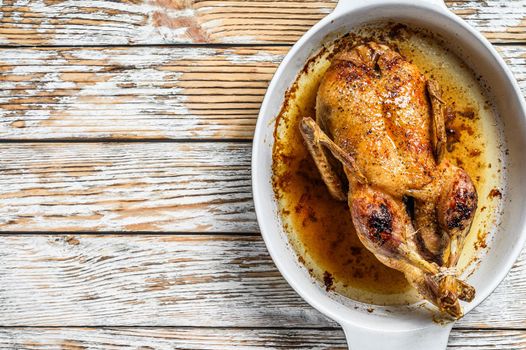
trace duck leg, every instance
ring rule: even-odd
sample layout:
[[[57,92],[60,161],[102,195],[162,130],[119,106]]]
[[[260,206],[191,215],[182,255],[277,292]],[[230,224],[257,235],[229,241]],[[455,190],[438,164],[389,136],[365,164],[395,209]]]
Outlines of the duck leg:
[[[447,175],[446,180],[442,187],[437,203],[437,217],[440,228],[447,233],[450,239],[449,253],[444,262],[446,267],[455,267],[457,263],[464,245],[465,239],[470,230],[477,206],[478,196],[475,188],[468,174],[462,169],[452,165],[446,171]]]
[[[386,194],[367,185],[353,183],[352,190],[349,195],[349,204],[353,221],[360,239],[366,248],[372,252],[385,265],[403,272],[410,283],[429,301],[453,317],[458,318],[462,316],[461,308],[458,300],[460,295],[468,295],[462,292],[464,288],[468,288],[467,284],[448,274],[436,264],[423,259],[410,242],[414,233],[410,218],[406,211],[402,202]]]
[[[477,193],[472,181],[464,170],[444,161],[440,166],[440,172],[437,180],[427,186],[427,188],[418,192],[411,192],[415,199],[414,223],[416,230],[413,241],[422,257],[428,261],[432,261],[451,272],[456,266],[465,242],[465,238],[469,232],[477,204]],[[461,280],[453,281],[456,277],[451,275],[446,277],[446,284],[457,284],[458,297],[462,300],[471,301],[474,297],[475,289]],[[436,202],[436,207],[431,204]]]

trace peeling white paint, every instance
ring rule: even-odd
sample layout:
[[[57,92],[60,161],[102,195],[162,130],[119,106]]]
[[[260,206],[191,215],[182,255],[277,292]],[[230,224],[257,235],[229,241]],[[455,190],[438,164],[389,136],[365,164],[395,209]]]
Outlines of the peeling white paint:
[[[270,80],[273,70],[283,56],[283,50],[247,50],[242,54],[229,49],[199,48],[172,48],[139,47],[135,48],[99,49],[94,48],[47,50],[43,53],[41,49],[10,49],[2,58],[3,63],[13,67],[5,72],[11,78],[0,82],[0,99],[3,103],[16,102],[22,99],[33,98],[23,109],[5,110],[0,107],[0,114],[9,118],[0,123],[0,130],[5,136],[34,138],[51,137],[84,137],[88,135],[99,137],[113,137],[120,135],[127,137],[143,137],[148,134],[157,137],[180,138],[219,137],[229,131],[233,135],[241,135],[240,130],[250,137],[260,101],[267,85],[263,83],[252,84],[241,83],[248,88],[240,90],[234,78],[245,70],[254,76],[254,71],[262,71],[258,75]],[[234,103],[211,105],[211,110],[218,109],[218,116],[205,112],[190,109],[200,101],[194,95],[199,93],[201,87],[207,91],[221,93],[224,97],[210,96]],[[241,105],[252,108],[254,117],[241,117],[242,128],[232,124],[236,120],[220,119],[239,112],[228,112],[228,108]],[[207,73],[190,81],[185,75],[201,69],[193,67],[189,62],[196,62],[196,67],[203,64],[210,73],[210,82],[203,80]],[[25,128],[15,128],[10,125],[14,118],[25,121]],[[238,100],[234,98],[236,93],[251,94]],[[218,68],[212,68],[217,61]],[[23,60],[23,65],[16,64]],[[232,91],[232,98],[227,94]],[[182,61],[187,62],[180,67]]]
[[[128,231],[132,225],[143,224],[151,230],[182,231],[193,231],[203,227],[216,232],[232,232],[257,229],[251,198],[250,175],[250,145],[204,143],[194,144],[175,143],[113,144],[72,144],[65,147],[60,144],[48,144],[28,146],[23,144],[7,144],[2,147],[6,156],[0,160],[0,189],[1,204],[0,209],[1,230],[58,230],[62,227],[76,227],[80,230]],[[29,223],[22,218],[31,218]]]
[[[337,325],[306,305],[281,277],[269,257],[263,242],[253,237],[225,236],[130,235],[126,236],[108,235],[76,235],[77,244],[70,244],[64,236],[31,235],[15,236],[1,236],[0,253],[0,285],[11,287],[2,289],[2,303],[4,311],[0,316],[0,323],[9,326],[25,325],[50,326],[65,324],[72,326],[134,326],[138,325],[184,327],[275,327],[311,329],[316,327],[331,328]],[[523,324],[526,256],[524,252],[502,285],[481,305],[456,324],[461,329],[476,328],[521,328]],[[493,346],[499,343],[499,349],[518,349],[510,338],[500,338],[485,341]],[[469,329],[463,339],[451,340],[460,344],[482,344],[482,340]],[[518,337],[517,344],[524,343],[523,337]]]
[[[160,13],[173,19],[194,18],[201,28],[210,35],[210,40],[215,42],[248,43],[280,41],[293,42],[316,21],[314,17],[321,18],[331,12],[334,6],[334,1],[316,3],[310,8],[310,3],[303,4],[299,1],[293,2],[284,2],[275,6],[263,6],[260,11],[266,12],[271,23],[272,18],[281,19],[280,6],[290,14],[290,19],[295,23],[293,33],[285,25],[281,32],[278,25],[276,31],[266,32],[266,27],[251,26],[250,34],[246,34],[247,24],[252,24],[253,20],[250,15],[254,8],[248,7],[244,10],[243,5],[236,1],[215,1],[207,5],[198,4],[191,8],[177,10],[163,7],[149,2],[138,4],[109,1],[90,1],[88,12],[86,2],[75,0],[65,0],[48,6],[43,0],[16,1],[21,10],[10,12],[10,17],[16,21],[16,28],[30,31],[23,39],[33,40],[41,38],[44,43],[52,45],[107,44],[119,45],[132,44],[190,43],[196,39],[188,35],[187,28],[171,28],[167,26],[155,27],[153,18],[155,13]],[[526,0],[488,0],[486,1],[474,1],[448,2],[449,7],[458,13],[472,25],[483,32],[498,33],[506,40],[508,28],[518,28],[526,16]],[[42,20],[25,24],[26,10]],[[76,24],[74,20],[94,20],[93,24]],[[0,43],[9,44],[11,39],[0,35]],[[244,18],[247,23],[236,25],[235,23]],[[219,9],[223,12],[223,16],[216,15]],[[227,11],[230,7],[233,11],[232,15]],[[37,37],[31,37],[36,30]],[[243,16],[245,10],[247,15]]]
[[[453,11],[460,11],[464,20],[479,30],[485,32],[505,32],[510,28],[520,25],[522,21],[526,21],[526,0],[514,0],[510,1],[494,0],[487,0],[482,3],[479,1],[470,1],[453,3],[449,8]],[[464,14],[466,10],[473,10],[472,14]]]

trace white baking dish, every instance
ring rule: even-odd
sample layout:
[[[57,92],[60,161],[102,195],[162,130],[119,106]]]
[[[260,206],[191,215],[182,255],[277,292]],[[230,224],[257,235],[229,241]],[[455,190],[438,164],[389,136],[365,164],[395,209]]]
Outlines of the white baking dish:
[[[507,190],[501,222],[490,247],[476,270],[467,280],[478,290],[475,301],[463,304],[465,314],[469,312],[487,297],[503,279],[517,258],[526,239],[526,185],[524,180],[526,172],[526,108],[520,89],[507,66],[489,42],[480,34],[447,9],[442,0],[340,0],[335,10],[305,34],[292,48],[278,69],[269,87],[262,105],[254,137],[252,168],[253,191],[256,211],[262,234],[271,255],[279,270],[294,289],[315,308],[342,325],[352,350],[379,349],[402,350],[442,350],[446,348],[449,334],[454,323],[440,325],[434,322],[428,310],[417,306],[375,307],[375,313],[366,312],[368,305],[354,301],[326,291],[312,280],[305,268],[299,264],[282,228],[271,182],[273,135],[275,120],[283,103],[285,92],[291,85],[309,57],[328,41],[361,25],[381,20],[393,20],[417,25],[428,29],[446,39],[451,49],[467,63],[489,84],[502,123],[503,133],[508,149],[508,155],[505,160]]]

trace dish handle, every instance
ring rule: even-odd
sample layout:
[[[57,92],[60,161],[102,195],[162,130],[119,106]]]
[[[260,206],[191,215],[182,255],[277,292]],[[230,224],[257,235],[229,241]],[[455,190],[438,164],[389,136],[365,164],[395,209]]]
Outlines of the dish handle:
[[[378,329],[367,329],[348,324],[342,324],[343,329],[346,336],[348,346],[350,350],[383,350],[387,349],[392,350],[445,350],[447,347],[449,335],[453,326],[453,322],[443,325],[433,324],[420,329],[408,331],[382,331]]]
[[[339,0],[334,12],[335,13],[343,12],[347,12],[353,9],[361,7],[370,4],[385,4],[391,2],[398,3],[402,2],[399,0]],[[417,0],[423,3],[427,3],[444,7],[446,6],[444,0]]]

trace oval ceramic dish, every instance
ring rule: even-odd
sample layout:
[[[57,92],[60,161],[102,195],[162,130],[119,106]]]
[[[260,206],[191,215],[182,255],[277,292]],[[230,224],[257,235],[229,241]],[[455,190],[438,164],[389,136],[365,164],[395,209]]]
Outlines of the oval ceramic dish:
[[[442,37],[452,50],[478,74],[488,85],[502,124],[502,132],[508,150],[504,165],[507,191],[504,192],[504,209],[493,240],[477,268],[466,280],[478,290],[474,302],[463,304],[464,312],[468,313],[488,296],[503,279],[517,258],[526,239],[526,187],[523,174],[526,173],[526,109],[519,87],[503,60],[487,40],[480,34],[447,9],[442,0],[340,0],[335,10],[305,34],[292,48],[279,67],[268,89],[260,111],[254,138],[252,162],[252,184],[256,211],[262,234],[272,258],[282,274],[293,288],[311,305],[340,324],[344,330],[351,350],[379,349],[402,350],[442,350],[446,348],[449,334],[454,323],[438,324],[433,321],[433,312],[419,304],[404,306],[374,306],[376,312],[368,313],[369,305],[355,301],[325,290],[315,282],[298,260],[288,241],[279,216],[272,184],[272,156],[275,122],[283,103],[285,94],[308,59],[326,43],[337,36],[369,23],[384,20],[397,21],[424,28]]]

